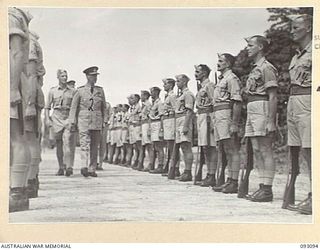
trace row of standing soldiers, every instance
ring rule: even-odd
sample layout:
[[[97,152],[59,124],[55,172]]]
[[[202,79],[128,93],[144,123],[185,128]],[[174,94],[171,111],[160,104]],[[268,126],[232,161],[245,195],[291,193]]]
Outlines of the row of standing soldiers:
[[[183,74],[170,78],[163,79],[163,88],[166,93],[164,101],[159,98],[160,87],[151,87],[150,92],[142,89],[141,94],[133,94],[128,97],[128,104],[118,104],[114,109],[104,133],[107,139],[108,149],[107,162],[134,168],[135,169],[165,176],[185,182],[195,180],[194,184],[206,187],[211,187],[214,191],[228,194],[237,192],[239,198],[245,198],[254,202],[269,202],[273,200],[272,187],[276,171],[272,145],[277,133],[277,103],[278,73],[276,68],[265,58],[270,42],[263,36],[256,35],[246,39],[248,56],[253,62],[253,67],[243,89],[239,79],[231,70],[236,58],[227,53],[218,54],[217,70],[221,73],[214,84],[209,79],[210,69],[206,64],[195,65],[195,78],[198,83],[197,95],[193,94],[188,88],[189,77]],[[299,155],[301,150],[309,170],[311,191],[311,97],[312,47],[312,17],[307,15],[292,16],[291,31],[292,39],[298,46],[297,52],[292,59],[289,67],[290,81],[290,92],[287,110],[288,139],[290,168],[284,194],[282,208],[292,210],[304,214],[312,214],[312,195],[310,191],[305,200],[295,204],[295,181],[299,171]],[[246,169],[240,174],[240,124],[242,101],[245,101],[247,113],[244,136],[246,143]],[[254,163],[257,168],[259,177],[259,187],[254,193],[248,194],[249,175]],[[192,149],[194,145],[198,146],[195,175],[194,180],[192,175],[193,154]],[[181,176],[179,169],[180,148],[182,150],[185,168]],[[202,180],[201,164],[198,168],[199,161],[207,165],[207,176]],[[144,166],[145,150],[148,154],[148,166]],[[179,90],[177,96],[173,91],[175,84]],[[227,179],[225,182],[224,173],[227,165]],[[158,157],[158,164],[155,168],[155,157]],[[194,114],[194,107],[198,110]]]
[[[221,73],[218,80],[213,84],[209,79],[210,69],[206,64],[195,65],[195,77],[198,82],[198,91],[195,96],[188,88],[189,77],[184,74],[177,75],[175,79],[167,78],[163,80],[166,96],[164,102],[159,99],[160,88],[153,87],[148,91],[141,91],[141,95],[133,94],[128,97],[128,105],[117,106],[113,115],[108,114],[110,106],[105,100],[103,88],[95,86],[98,74],[98,67],[94,66],[84,70],[88,83],[76,90],[67,85],[67,71],[58,69],[59,85],[51,89],[46,105],[45,124],[52,125],[57,143],[57,152],[59,163],[58,175],[73,175],[73,159],[74,151],[70,145],[74,144],[73,134],[79,129],[81,157],[81,174],[86,177],[97,177],[96,169],[102,168],[106,142],[108,146],[108,162],[119,163],[152,173],[168,174],[168,178],[173,179],[178,175],[180,181],[192,181],[193,154],[192,150],[194,133],[197,133],[198,152],[195,166],[198,168],[198,158],[201,154],[207,167],[207,176],[202,180],[197,173],[194,183],[206,187],[211,186],[214,191],[226,193],[238,193],[238,197],[257,202],[269,202],[273,200],[272,187],[276,169],[272,148],[276,130],[277,97],[278,77],[277,70],[265,57],[270,42],[263,36],[256,35],[246,39],[248,55],[254,64],[244,88],[241,88],[240,79],[231,71],[235,58],[227,53],[219,54],[217,68]],[[291,84],[287,118],[288,128],[288,143],[290,147],[291,165],[290,177],[286,187],[283,207],[307,214],[312,214],[312,197],[310,192],[307,198],[295,206],[294,201],[294,183],[299,170],[299,152],[301,148],[311,172],[311,48],[312,18],[306,14],[293,18],[291,31],[293,40],[298,44],[300,48],[292,59],[289,69]],[[247,168],[239,188],[240,154],[239,125],[243,96],[243,92],[247,103],[247,116],[244,135],[247,140],[247,164],[252,166],[254,157],[259,176],[259,188],[248,196],[248,180],[251,168]],[[224,174],[224,170],[219,171],[218,164],[219,154],[228,168],[228,181],[217,182],[216,177]],[[10,196],[11,200],[23,200],[23,185],[16,188],[11,184],[11,194],[20,194]],[[183,154],[185,168],[180,177],[179,164],[180,148]],[[17,128],[21,127],[20,116],[17,110],[17,117],[11,117],[11,129],[17,120]],[[146,168],[144,163],[145,150],[148,154],[149,164]],[[164,149],[166,145],[168,161],[164,165]],[[18,164],[12,161],[11,168],[13,173]],[[179,92],[176,96],[173,89],[176,84]],[[100,144],[100,160],[97,164],[99,145]],[[14,102],[14,95],[11,95],[11,107]],[[196,126],[194,108],[197,108]],[[159,161],[155,168],[156,156]],[[13,159],[16,156],[13,148]],[[62,148],[66,149],[61,155]],[[151,95],[152,102],[148,101]],[[52,115],[49,110],[53,109]]]

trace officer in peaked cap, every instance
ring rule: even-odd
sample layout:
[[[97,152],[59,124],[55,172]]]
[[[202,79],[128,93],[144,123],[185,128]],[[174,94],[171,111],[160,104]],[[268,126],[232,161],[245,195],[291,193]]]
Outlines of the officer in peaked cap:
[[[100,141],[101,132],[107,121],[108,117],[106,113],[106,102],[103,87],[95,86],[97,79],[98,71],[98,67],[94,66],[88,68],[83,71],[86,75],[87,80],[86,84],[78,88],[72,102],[69,120],[70,125],[78,124],[80,138],[81,160],[81,174],[85,177],[91,176],[93,177],[97,177],[96,171],[97,163],[98,146]]]

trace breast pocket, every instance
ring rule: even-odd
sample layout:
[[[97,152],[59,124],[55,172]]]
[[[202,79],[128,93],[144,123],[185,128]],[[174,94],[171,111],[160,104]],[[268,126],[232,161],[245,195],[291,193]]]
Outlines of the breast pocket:
[[[57,97],[53,98],[53,107],[56,108],[61,106],[62,99],[60,95],[59,97]]]

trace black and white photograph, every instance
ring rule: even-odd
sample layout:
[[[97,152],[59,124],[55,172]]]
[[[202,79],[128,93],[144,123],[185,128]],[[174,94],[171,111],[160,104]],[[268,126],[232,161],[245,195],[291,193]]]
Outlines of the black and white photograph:
[[[312,189],[311,120],[313,28],[314,7],[235,8],[143,8],[10,6],[8,10],[8,55],[10,95],[8,107],[10,116],[10,163],[8,195],[9,223],[35,224],[42,223],[179,222],[223,223],[312,224],[314,220]]]

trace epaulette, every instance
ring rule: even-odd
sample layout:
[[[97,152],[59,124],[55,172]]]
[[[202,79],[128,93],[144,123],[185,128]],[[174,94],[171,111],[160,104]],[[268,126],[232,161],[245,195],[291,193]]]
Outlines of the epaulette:
[[[85,87],[85,85],[81,86],[76,89],[79,89]]]
[[[94,87],[102,89],[102,87],[100,86],[96,86]]]

